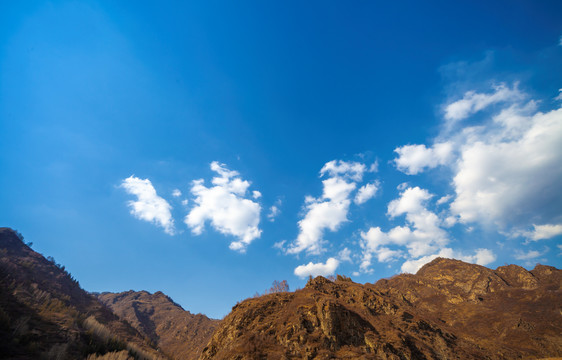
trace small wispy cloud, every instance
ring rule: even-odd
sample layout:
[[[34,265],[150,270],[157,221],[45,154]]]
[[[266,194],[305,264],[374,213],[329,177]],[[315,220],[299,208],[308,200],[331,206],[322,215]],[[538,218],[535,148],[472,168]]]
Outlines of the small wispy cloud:
[[[267,216],[269,220],[269,221],[274,222],[276,218],[280,213],[281,212],[278,206],[274,205],[272,205],[269,210],[269,212]]]
[[[153,223],[163,228],[166,233],[171,235],[175,234],[174,223],[171,213],[172,206],[164,199],[157,195],[156,191],[149,179],[141,179],[132,175],[122,181],[121,186],[128,193],[137,197],[137,201],[129,201],[128,204],[131,214],[136,218]]]
[[[464,119],[477,112],[482,110],[491,105],[501,102],[513,102],[521,100],[525,95],[518,90],[517,82],[511,89],[504,84],[500,84],[494,87],[494,92],[490,93],[480,93],[473,91],[469,91],[465,93],[462,99],[452,102],[445,107],[445,111],[444,118],[448,121],[449,125]]]
[[[543,254],[542,253],[536,250],[530,250],[526,252],[522,251],[517,251],[514,256],[517,260],[528,260],[536,258],[541,256]]]
[[[374,182],[374,183],[365,184],[365,185],[359,188],[354,199],[355,204],[359,205],[364,203],[375,196],[377,193],[379,189],[380,184],[378,182]]]

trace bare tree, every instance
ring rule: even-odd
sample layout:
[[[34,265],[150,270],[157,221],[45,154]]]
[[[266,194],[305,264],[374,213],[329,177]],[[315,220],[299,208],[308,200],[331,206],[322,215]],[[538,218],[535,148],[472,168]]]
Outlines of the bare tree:
[[[276,280],[272,283],[272,287],[267,291],[266,292],[267,294],[283,292],[287,292],[290,291],[288,282],[285,280],[284,280],[280,282]]]

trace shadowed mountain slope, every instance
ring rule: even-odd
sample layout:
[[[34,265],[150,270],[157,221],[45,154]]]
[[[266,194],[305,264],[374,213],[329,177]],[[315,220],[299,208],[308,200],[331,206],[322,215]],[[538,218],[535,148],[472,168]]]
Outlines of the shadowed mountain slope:
[[[219,321],[211,319],[201,314],[194,315],[184,309],[161,292],[151,293],[144,291],[137,292],[133,291],[118,293],[104,293],[97,295],[99,299],[115,313],[157,344],[161,351],[174,359],[197,359],[205,345],[209,340]]]
[[[562,271],[552,267],[539,265],[530,272],[516,265],[501,267],[495,270],[454,260],[439,258],[426,265],[415,275],[404,274],[372,284],[361,285],[341,276],[333,282],[321,277],[309,281],[306,287],[293,293],[272,294],[246,300],[235,306],[230,314],[224,319],[203,351],[201,359],[395,359],[488,359],[543,358],[562,355]]]
[[[116,316],[93,296],[81,289],[78,283],[65,271],[64,267],[46,259],[22,242],[21,235],[8,228],[0,228],[0,358],[13,359],[84,359],[90,354],[101,354],[123,351],[128,356],[138,359],[157,359],[162,357],[150,347],[149,341],[136,330]]]

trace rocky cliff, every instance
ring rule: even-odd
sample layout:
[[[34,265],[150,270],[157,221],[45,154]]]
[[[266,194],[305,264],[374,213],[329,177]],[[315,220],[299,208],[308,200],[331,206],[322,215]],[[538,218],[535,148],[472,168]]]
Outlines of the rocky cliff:
[[[426,265],[415,275],[401,275],[372,284],[358,284],[345,277],[340,277],[334,282],[321,277],[309,281],[306,287],[293,293],[272,294],[246,300],[234,307],[232,311],[223,321],[204,350],[201,359],[395,359],[487,359],[542,358],[562,355],[562,271],[552,267],[538,265],[532,272],[513,265],[501,267],[495,270],[454,260],[439,258]]]

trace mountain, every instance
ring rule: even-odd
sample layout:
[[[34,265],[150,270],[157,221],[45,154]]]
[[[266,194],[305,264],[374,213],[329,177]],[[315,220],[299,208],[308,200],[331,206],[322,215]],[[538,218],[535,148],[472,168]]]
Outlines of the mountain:
[[[164,359],[161,355],[150,346],[150,341],[128,324],[117,317],[95,297],[83,290],[64,268],[52,259],[48,260],[25,244],[20,234],[8,228],[0,228],[0,358],[9,359],[92,359],[100,358],[107,359],[112,357],[116,359]]]
[[[321,277],[310,279],[305,288],[294,292],[278,292],[247,299],[235,305],[230,314],[220,321],[186,311],[163,293],[134,292],[91,294],[83,290],[62,265],[34,251],[24,243],[20,234],[8,228],[0,228],[0,359],[85,359],[90,360],[195,359],[441,359],[544,359],[562,356],[562,270],[538,264],[532,271],[513,265],[503,266],[494,270],[456,260],[438,258],[421,268],[416,275],[404,274],[370,284],[359,284],[344,276],[331,280]]]
[[[201,314],[194,315],[185,310],[162,292],[151,293],[144,291],[129,291],[120,293],[102,293],[97,295],[98,299],[122,319],[126,321],[155,343],[163,353],[174,359],[198,359],[204,347],[210,339],[212,334],[219,322]]]
[[[341,275],[334,281],[319,277],[309,280],[305,288],[291,293],[279,293],[248,299],[234,306],[231,313],[223,320],[204,349],[200,359],[359,359],[485,359],[544,358],[562,355],[562,271],[548,266],[538,265],[531,272],[514,265],[500,267],[495,270],[455,260],[439,258],[421,268],[416,275],[404,274],[372,284],[358,284]]]

